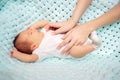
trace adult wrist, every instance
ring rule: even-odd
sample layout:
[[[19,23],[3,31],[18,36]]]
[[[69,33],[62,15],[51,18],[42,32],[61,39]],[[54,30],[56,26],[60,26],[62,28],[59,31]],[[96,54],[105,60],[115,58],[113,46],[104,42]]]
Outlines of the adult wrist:
[[[97,20],[97,19],[93,20],[92,19],[89,23],[88,21],[88,25],[90,25],[89,28],[91,32],[99,28],[100,26],[98,21]]]
[[[77,22],[77,20],[75,20],[75,19],[71,17],[69,20],[68,18],[68,20],[72,26],[76,26]]]

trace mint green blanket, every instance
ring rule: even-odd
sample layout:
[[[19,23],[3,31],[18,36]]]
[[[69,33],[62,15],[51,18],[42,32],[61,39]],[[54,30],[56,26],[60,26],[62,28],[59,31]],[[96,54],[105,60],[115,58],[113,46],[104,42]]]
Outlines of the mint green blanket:
[[[30,24],[36,22],[34,21],[42,20],[46,19],[52,22],[62,21],[67,20],[71,16],[76,4],[77,0],[0,0],[0,80],[120,80],[120,21],[111,24],[97,30],[98,36],[101,38],[102,42],[102,46],[97,50],[84,57],[79,59],[65,58],[54,57],[50,58],[46,58],[46,59],[42,61],[38,61],[34,63],[24,63],[16,59],[12,59],[9,55],[13,45],[12,41],[13,41],[15,36],[22,30],[28,26]],[[87,21],[89,21],[103,14],[119,2],[119,0],[93,0],[92,4],[90,6],[86,11],[79,22],[79,24],[81,24]]]

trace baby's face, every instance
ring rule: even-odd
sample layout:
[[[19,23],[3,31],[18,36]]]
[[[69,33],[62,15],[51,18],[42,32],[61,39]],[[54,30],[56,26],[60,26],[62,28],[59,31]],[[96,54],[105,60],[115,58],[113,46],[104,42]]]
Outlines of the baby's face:
[[[32,42],[35,42],[37,39],[38,41],[38,39],[40,36],[41,32],[39,30],[35,29],[33,29],[27,28],[27,29],[21,32],[19,36],[20,39],[18,40],[24,40]]]

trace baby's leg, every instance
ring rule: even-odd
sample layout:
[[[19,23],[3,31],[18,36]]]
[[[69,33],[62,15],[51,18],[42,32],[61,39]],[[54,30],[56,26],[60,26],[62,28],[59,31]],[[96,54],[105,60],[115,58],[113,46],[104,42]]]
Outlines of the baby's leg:
[[[70,55],[76,58],[80,58],[93,51],[94,50],[95,50],[93,46],[95,45],[91,43],[92,44],[78,46],[73,46],[70,50]]]

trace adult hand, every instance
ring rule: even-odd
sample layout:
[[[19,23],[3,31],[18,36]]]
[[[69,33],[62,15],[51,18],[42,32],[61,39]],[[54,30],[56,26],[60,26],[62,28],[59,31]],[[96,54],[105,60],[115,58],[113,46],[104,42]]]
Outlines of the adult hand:
[[[70,49],[75,45],[81,45],[87,40],[89,35],[91,32],[89,28],[88,29],[89,25],[86,23],[78,26],[77,26],[68,32],[68,33],[61,38],[63,39],[62,43],[59,44],[57,48],[58,49],[62,48],[64,46],[66,47],[62,50],[63,55],[64,54],[68,54]],[[65,45],[66,45],[67,46],[65,46]]]
[[[75,23],[71,20],[66,20],[68,21],[56,22],[58,23],[52,22],[48,24],[50,25],[46,27],[46,29],[47,31],[53,28],[57,28],[53,31],[53,35],[54,33],[55,35],[60,33],[64,33],[68,31],[74,27],[75,25]]]

